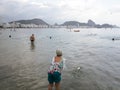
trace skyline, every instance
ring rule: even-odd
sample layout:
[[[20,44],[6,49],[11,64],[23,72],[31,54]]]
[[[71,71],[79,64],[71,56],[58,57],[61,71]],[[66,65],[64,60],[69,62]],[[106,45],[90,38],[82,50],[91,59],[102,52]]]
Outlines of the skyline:
[[[74,1],[66,0],[29,0],[1,0],[0,3],[0,18],[1,22],[7,22],[17,20],[30,19],[35,18],[39,18],[47,22],[52,24],[56,23],[60,24],[66,21],[75,21],[86,22],[90,19],[94,21],[97,24],[101,24],[108,23],[114,25],[120,26],[120,22],[118,19],[120,15],[120,8],[119,3],[120,5],[120,0],[78,0]]]

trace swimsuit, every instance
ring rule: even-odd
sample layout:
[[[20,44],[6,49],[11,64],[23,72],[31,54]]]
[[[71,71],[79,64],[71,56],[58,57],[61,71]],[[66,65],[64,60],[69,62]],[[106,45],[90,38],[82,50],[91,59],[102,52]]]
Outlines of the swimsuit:
[[[53,84],[55,81],[55,83],[59,83],[61,80],[61,72],[63,68],[63,60],[62,60],[59,62],[55,62],[54,59],[54,57],[48,71],[48,80],[50,84]]]

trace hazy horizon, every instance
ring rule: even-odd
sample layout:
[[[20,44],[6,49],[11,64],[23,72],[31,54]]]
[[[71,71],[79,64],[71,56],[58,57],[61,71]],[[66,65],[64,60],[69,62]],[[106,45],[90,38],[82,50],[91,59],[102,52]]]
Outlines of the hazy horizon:
[[[120,0],[77,0],[73,1],[67,0],[30,0],[1,0],[0,3],[0,21],[3,22],[7,22],[17,20],[23,20],[37,18],[44,20],[45,22],[53,24],[56,23],[60,24],[66,21],[75,21],[84,22],[86,23],[89,19],[93,20],[96,24],[101,24],[108,23],[114,25],[120,26],[120,22],[118,19],[120,15],[120,8],[119,3],[120,5]]]

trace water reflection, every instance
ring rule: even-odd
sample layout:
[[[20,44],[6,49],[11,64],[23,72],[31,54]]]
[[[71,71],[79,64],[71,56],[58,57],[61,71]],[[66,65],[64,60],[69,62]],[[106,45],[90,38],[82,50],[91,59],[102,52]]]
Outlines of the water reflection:
[[[35,45],[33,41],[31,41],[31,44],[30,49],[33,51],[35,49]]]

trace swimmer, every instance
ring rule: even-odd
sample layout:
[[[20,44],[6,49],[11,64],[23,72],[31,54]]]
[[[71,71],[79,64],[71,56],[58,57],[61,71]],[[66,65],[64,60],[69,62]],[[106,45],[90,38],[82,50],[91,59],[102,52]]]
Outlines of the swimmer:
[[[11,38],[11,35],[9,35],[9,38]]]
[[[116,39],[112,38],[113,41]]]

